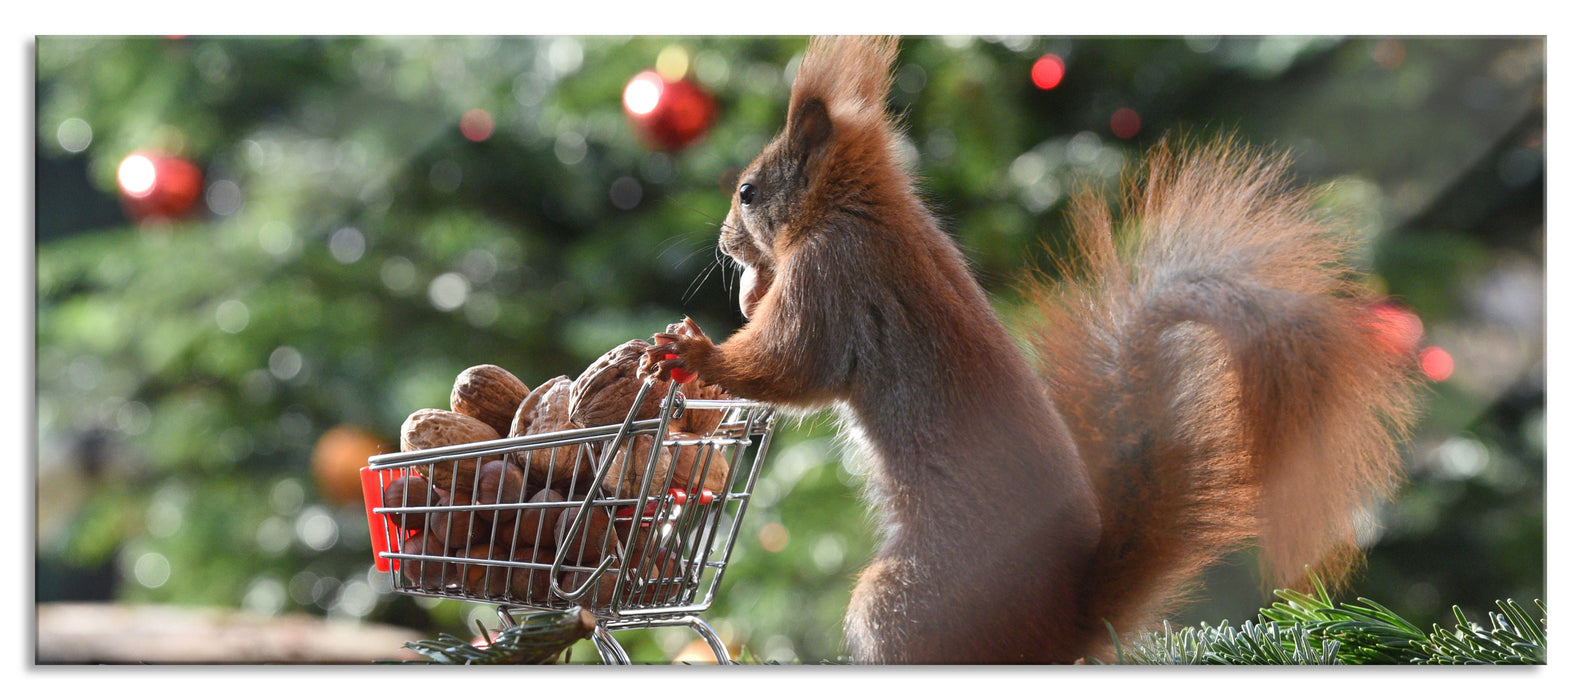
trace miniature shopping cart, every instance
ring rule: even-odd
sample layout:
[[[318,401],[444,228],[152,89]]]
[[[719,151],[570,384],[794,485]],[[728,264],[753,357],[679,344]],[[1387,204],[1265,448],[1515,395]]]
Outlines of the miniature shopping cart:
[[[697,615],[709,607],[718,588],[775,426],[769,407],[739,399],[687,399],[679,381],[667,382],[658,418],[638,419],[639,409],[658,382],[650,377],[641,386],[623,423],[374,456],[361,471],[376,568],[389,574],[396,593],[494,604],[507,627],[523,612],[585,608],[597,619],[592,638],[603,663],[631,663],[611,631],[685,625],[701,635],[721,663],[731,661],[723,642]],[[671,434],[666,426],[690,411],[719,411],[719,426],[703,435]],[[520,483],[490,479],[503,465],[515,465],[525,473]],[[453,483],[430,483],[416,477],[443,463]]]

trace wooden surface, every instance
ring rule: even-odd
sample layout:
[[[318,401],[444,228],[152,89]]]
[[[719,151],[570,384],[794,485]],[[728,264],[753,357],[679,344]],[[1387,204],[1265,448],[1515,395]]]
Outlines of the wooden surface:
[[[35,662],[39,664],[364,664],[380,661],[424,658],[402,646],[406,643],[427,638],[419,632],[392,626],[323,619],[302,614],[264,615],[233,610],[166,606],[91,603],[53,603],[36,606]]]

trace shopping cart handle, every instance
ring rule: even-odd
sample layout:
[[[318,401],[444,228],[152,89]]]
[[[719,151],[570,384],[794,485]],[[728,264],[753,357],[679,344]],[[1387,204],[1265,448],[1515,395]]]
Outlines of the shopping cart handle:
[[[567,601],[572,601],[585,596],[590,589],[599,583],[599,579],[613,566],[618,563],[618,559],[615,555],[607,554],[590,575],[571,591],[564,590],[560,585],[560,578],[559,573],[561,561],[558,557],[551,569],[550,589],[553,594]]]

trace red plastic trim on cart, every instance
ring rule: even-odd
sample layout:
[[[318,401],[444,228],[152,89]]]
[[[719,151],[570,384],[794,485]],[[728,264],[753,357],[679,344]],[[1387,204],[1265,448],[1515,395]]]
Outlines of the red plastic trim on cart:
[[[640,525],[646,527],[650,524],[660,504],[660,500],[650,500],[646,505],[644,511],[644,518]],[[675,505],[684,505],[689,501],[689,496],[685,490],[678,488],[673,488],[668,491],[669,498]],[[620,522],[630,522],[635,512],[635,506],[626,506],[615,510],[615,521]],[[701,489],[696,500],[699,505],[707,505],[711,503],[714,497],[713,491],[707,489]]]
[[[381,572],[388,572],[393,565],[398,571],[400,567],[400,560],[393,560],[383,555],[389,553],[391,543],[398,542],[400,533],[395,524],[381,514],[375,513],[374,509],[383,503],[383,484],[381,484],[381,472],[365,466],[360,469],[360,473],[367,519],[376,569]]]

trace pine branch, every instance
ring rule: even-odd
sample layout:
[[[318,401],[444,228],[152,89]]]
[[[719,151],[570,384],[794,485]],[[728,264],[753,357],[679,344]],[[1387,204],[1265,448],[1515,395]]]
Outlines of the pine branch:
[[[1450,630],[1435,625],[1427,634],[1378,602],[1359,597],[1358,604],[1335,604],[1317,579],[1312,596],[1289,590],[1275,591],[1282,600],[1260,611],[1259,618],[1234,629],[1228,622],[1173,631],[1167,622],[1162,633],[1151,633],[1127,650],[1117,642],[1119,663],[1189,665],[1217,664],[1250,665],[1414,664],[1545,664],[1547,656],[1546,623],[1547,611],[1542,601],[1535,601],[1540,617],[1535,620],[1525,609],[1509,600],[1496,603],[1500,611],[1490,615],[1491,629],[1469,621],[1459,607],[1451,608],[1458,623]]]
[[[1436,625],[1424,644],[1433,652],[1423,663],[1442,664],[1546,664],[1546,621],[1547,611],[1542,601],[1534,601],[1542,618],[1535,622],[1527,611],[1509,600],[1497,602],[1500,612],[1490,614],[1492,629],[1487,630],[1469,621],[1459,607],[1452,607],[1457,623],[1454,629],[1446,630]]]
[[[437,640],[410,642],[404,646],[429,658],[431,663],[473,665],[534,664],[552,663],[557,656],[578,641],[590,637],[596,623],[592,614],[580,607],[565,611],[548,611],[527,616],[514,626],[503,629],[491,641],[489,633],[479,625],[481,635],[488,643],[481,647],[448,633],[439,634]]]

